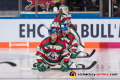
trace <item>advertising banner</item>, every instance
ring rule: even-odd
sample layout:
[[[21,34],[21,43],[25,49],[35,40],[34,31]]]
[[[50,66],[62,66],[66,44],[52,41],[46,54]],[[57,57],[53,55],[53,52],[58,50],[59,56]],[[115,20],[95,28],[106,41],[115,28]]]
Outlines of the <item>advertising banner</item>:
[[[0,19],[0,44],[4,44],[3,43],[6,45],[0,45],[0,47],[8,47],[12,48],[13,47],[30,48],[34,47],[39,44],[43,40],[47,37],[48,37],[48,29],[45,27],[48,27],[49,29],[51,22],[52,24],[53,19]],[[88,48],[93,48],[91,47],[99,48],[103,47],[104,48],[112,47],[113,49],[113,46],[120,47],[120,43],[119,45],[120,39],[120,28],[119,19],[73,19],[70,21],[74,24],[77,24],[77,31],[81,38],[82,44],[83,44]]]

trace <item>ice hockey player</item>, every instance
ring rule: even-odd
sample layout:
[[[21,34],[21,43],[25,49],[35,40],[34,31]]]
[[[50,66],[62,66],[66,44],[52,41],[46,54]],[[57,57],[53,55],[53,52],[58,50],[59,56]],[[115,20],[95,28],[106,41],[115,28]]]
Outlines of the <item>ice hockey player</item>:
[[[60,4],[59,11],[59,12],[56,17],[52,23],[51,27],[56,27],[54,28],[59,29],[61,25],[62,24],[66,24],[68,27],[71,23],[71,15],[68,11],[68,7],[66,5],[62,4],[61,6]]]
[[[55,28],[51,28],[48,30],[49,36],[50,37],[48,37],[41,42],[40,45],[37,46],[36,59],[38,63],[37,66],[38,70],[41,72],[45,71],[47,67],[48,68],[50,66],[54,66],[59,64],[60,66],[61,64],[61,71],[67,71],[70,65],[68,62],[69,62],[70,53],[66,48],[66,46],[64,42],[58,38],[58,30]]]
[[[61,25],[63,24],[69,27],[70,27],[70,32],[75,35],[75,37],[77,40],[78,47],[81,48],[81,47],[84,48],[84,47],[81,43],[80,37],[78,33],[77,32],[77,25],[73,25],[71,22],[71,15],[68,10],[68,7],[65,5],[60,5],[59,12],[58,14],[54,20],[51,25],[51,27],[53,27],[59,30]]]
[[[60,30],[61,30],[58,35],[58,36],[62,41],[66,43],[66,46],[68,50],[71,54],[70,57],[71,59],[75,59],[77,55],[78,56],[82,56],[80,57],[88,56],[88,53],[84,52],[79,50],[78,47],[77,40],[75,39],[75,35],[70,32],[70,27],[64,26],[66,25],[61,25]],[[78,51],[79,51],[79,52],[78,53]]]

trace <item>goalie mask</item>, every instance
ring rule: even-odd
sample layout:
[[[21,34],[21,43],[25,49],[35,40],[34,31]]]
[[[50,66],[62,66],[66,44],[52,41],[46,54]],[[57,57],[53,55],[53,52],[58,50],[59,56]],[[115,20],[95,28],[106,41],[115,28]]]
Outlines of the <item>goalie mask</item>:
[[[62,4],[61,6],[60,4],[59,11],[65,14],[68,14],[68,7],[66,5]]]

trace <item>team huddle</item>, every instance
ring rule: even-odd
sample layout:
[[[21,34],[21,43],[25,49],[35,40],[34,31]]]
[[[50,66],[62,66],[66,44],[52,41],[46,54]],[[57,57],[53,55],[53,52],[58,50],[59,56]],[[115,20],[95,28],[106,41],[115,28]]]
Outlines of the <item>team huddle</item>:
[[[58,14],[52,23],[48,31],[49,35],[50,36],[46,38],[40,43],[41,44],[37,46],[36,59],[38,63],[37,62],[37,67],[40,72],[42,72],[46,70],[46,68],[50,67],[51,66],[60,65],[61,67],[61,71],[67,71],[69,68],[74,66],[77,67],[77,65],[69,59],[74,59],[78,56],[88,56],[88,54],[84,52],[82,52],[79,48],[79,46],[85,47],[81,44],[80,39],[80,38],[77,32],[77,25],[73,25],[71,22],[71,15],[68,11],[68,7],[64,5],[61,5],[59,9],[59,13]]]

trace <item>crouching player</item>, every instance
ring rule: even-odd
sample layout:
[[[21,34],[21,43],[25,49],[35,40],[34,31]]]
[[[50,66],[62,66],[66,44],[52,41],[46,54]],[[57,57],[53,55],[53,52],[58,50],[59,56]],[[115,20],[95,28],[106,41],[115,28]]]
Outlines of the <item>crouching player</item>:
[[[54,66],[59,64],[60,66],[61,64],[61,71],[67,71],[70,65],[71,64],[67,62],[69,62],[70,53],[67,51],[66,46],[64,42],[58,38],[58,32],[56,28],[51,28],[47,31],[49,32],[49,37],[48,37],[41,42],[39,46],[38,44],[36,56],[37,63],[38,61],[37,67],[40,72],[43,71],[45,71],[48,66]]]
[[[60,30],[61,30],[58,35],[58,39],[59,38],[64,42],[65,42],[67,48],[70,53],[71,53],[70,58],[73,59],[74,59],[78,56],[85,57],[83,56],[88,56],[88,53],[81,51],[80,50],[79,48],[78,50],[78,44],[74,34],[73,35],[70,31],[70,27],[64,26],[66,25],[61,25]],[[78,51],[79,51],[79,52],[78,53]]]

